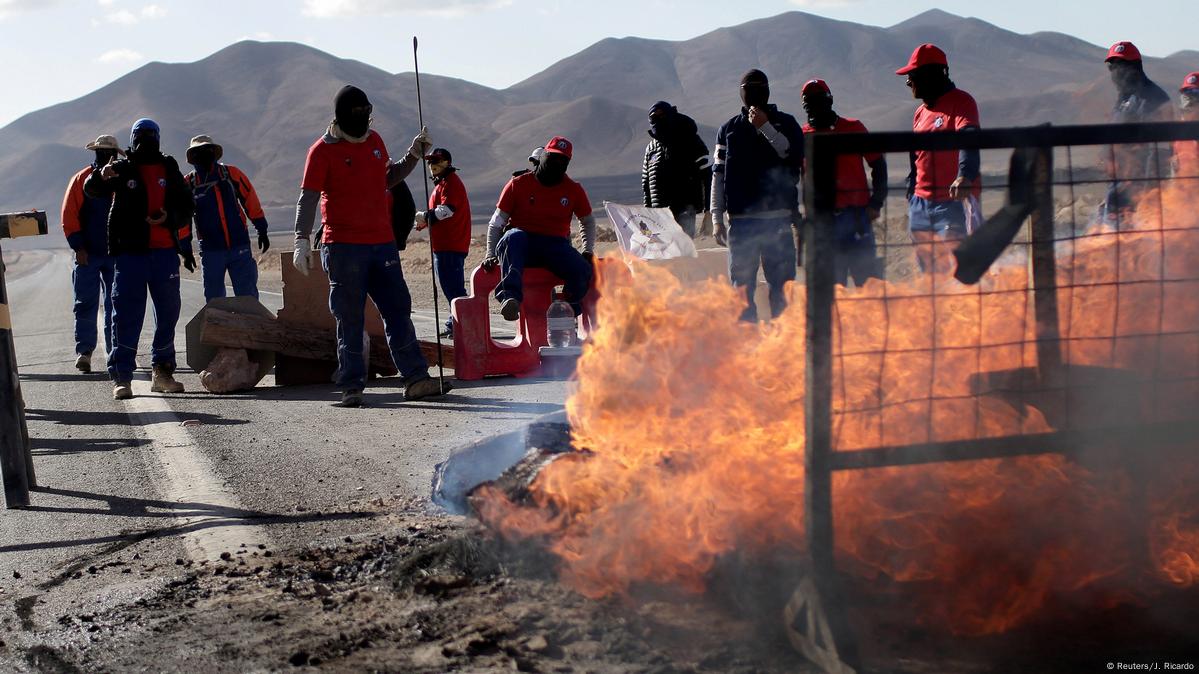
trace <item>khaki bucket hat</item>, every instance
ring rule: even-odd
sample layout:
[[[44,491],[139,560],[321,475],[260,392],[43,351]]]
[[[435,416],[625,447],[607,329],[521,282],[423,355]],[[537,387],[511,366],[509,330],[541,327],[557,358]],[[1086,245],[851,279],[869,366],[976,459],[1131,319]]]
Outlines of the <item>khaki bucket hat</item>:
[[[120,147],[116,137],[112,135],[100,135],[94,140],[85,145],[85,149],[91,151],[103,149],[110,150],[115,150],[119,155],[124,155],[124,151]]]
[[[222,146],[216,143],[210,136],[201,134],[196,136],[191,139],[185,156],[188,162],[191,163],[194,150],[203,147],[211,147],[215,149],[215,159],[219,161],[223,155],[223,150]]]

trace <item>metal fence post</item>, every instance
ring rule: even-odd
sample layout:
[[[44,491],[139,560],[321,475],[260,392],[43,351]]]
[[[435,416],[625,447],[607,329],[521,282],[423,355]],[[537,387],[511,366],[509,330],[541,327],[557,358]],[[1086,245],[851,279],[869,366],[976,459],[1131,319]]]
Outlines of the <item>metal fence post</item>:
[[[832,350],[834,279],[833,223],[836,194],[836,151],[828,144],[828,135],[806,134],[807,170],[804,181],[806,219],[804,225],[804,262],[806,293],[805,396],[805,475],[804,512],[810,571],[788,603],[785,614],[788,637],[796,648],[830,674],[851,674],[857,665],[857,648],[848,625],[840,582],[835,569],[832,502]]]
[[[37,485],[31,452],[31,444],[25,419],[23,398],[20,385],[5,277],[5,268],[0,247],[0,472],[3,481],[6,507],[11,509],[30,505],[29,490]],[[33,212],[0,215],[0,239],[47,234],[48,226],[45,212]]]
[[[0,393],[2,397],[0,404],[0,472],[2,472],[6,507],[11,508],[30,506],[29,489],[35,485],[18,374],[5,279],[5,265],[0,257]]]

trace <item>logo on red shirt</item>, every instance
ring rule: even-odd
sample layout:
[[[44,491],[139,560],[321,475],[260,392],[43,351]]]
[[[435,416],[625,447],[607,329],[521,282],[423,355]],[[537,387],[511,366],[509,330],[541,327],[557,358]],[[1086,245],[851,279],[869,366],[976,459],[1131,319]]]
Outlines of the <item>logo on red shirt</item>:
[[[560,204],[564,207],[568,207],[569,205],[569,199],[565,197],[564,197],[560,199]]]
[[[167,184],[167,182],[165,178],[159,178],[158,181],[158,185],[163,188],[165,188]]]
[[[381,157],[381,152],[378,148],[373,151],[373,154],[376,159],[380,159]]]
[[[944,126],[945,120],[943,116],[940,116],[935,119],[933,126],[938,129]]]
[[[136,188],[137,184],[137,180],[130,179],[127,183],[127,188],[132,189]]]

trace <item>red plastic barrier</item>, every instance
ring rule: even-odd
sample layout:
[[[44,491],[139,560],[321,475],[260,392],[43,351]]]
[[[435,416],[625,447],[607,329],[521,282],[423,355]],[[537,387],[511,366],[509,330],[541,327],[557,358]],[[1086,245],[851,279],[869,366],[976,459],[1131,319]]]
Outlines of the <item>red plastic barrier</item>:
[[[535,376],[540,368],[539,348],[548,344],[546,313],[551,302],[553,289],[565,282],[547,270],[539,268],[527,268],[523,275],[523,298],[516,337],[508,340],[497,340],[491,336],[490,298],[500,279],[500,270],[485,271],[481,266],[472,271],[468,296],[455,299],[451,307],[455,361],[455,376],[462,380],[476,380],[489,376]],[[593,286],[583,301],[583,313],[580,317],[580,338],[585,339],[595,327],[595,307],[598,295]]]

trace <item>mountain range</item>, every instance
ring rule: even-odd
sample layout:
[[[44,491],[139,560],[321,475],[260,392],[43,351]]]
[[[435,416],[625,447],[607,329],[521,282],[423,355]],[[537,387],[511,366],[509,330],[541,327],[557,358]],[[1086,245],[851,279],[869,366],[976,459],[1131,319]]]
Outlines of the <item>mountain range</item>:
[[[949,54],[951,79],[978,99],[984,127],[1103,122],[1115,97],[1103,63],[1107,49],[1061,33],[1017,34],[977,19],[931,10],[891,27],[875,27],[793,12],[716,30],[682,42],[635,38],[607,38],[506,89],[498,90],[459,79],[422,74],[424,113],[435,143],[451,150],[480,217],[486,218],[507,175],[525,166],[529,150],[554,135],[564,135],[576,143],[570,174],[588,186],[593,200],[639,200],[639,168],[646,141],[646,112],[653,102],[666,99],[697,120],[706,141],[714,141],[716,128],[739,110],[738,80],[747,68],[762,68],[771,79],[773,102],[800,118],[799,91],[805,81],[818,76],[829,82],[841,115],[860,118],[873,130],[909,129],[915,102],[894,70],[905,62],[915,45],[933,41]],[[333,94],[346,82],[366,90],[375,108],[374,124],[395,157],[401,154],[418,128],[414,74],[389,72],[295,43],[243,41],[193,63],[150,63],[80,98],[27,114],[0,130],[0,212],[37,208],[57,213],[68,177],[91,159],[81,146],[103,132],[125,140],[132,120],[149,115],[163,126],[163,148],[181,159],[189,137],[207,132],[225,147],[225,160],[247,171],[278,226],[285,226],[298,192],[306,151],[331,119]],[[1146,59],[1146,73],[1172,94],[1186,73],[1199,69],[1199,51]],[[421,192],[419,176],[408,178],[415,194]]]

